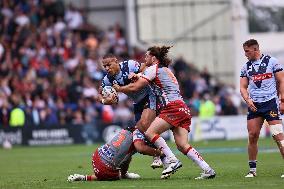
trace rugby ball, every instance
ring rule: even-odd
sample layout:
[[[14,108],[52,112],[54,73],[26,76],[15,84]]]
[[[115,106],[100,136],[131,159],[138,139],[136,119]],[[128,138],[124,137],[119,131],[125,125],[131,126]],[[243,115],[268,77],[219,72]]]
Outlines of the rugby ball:
[[[117,91],[112,87],[110,86],[105,86],[102,91],[102,94],[104,98],[109,98],[110,96],[113,100],[114,98],[114,102],[117,103],[119,98],[118,97]]]

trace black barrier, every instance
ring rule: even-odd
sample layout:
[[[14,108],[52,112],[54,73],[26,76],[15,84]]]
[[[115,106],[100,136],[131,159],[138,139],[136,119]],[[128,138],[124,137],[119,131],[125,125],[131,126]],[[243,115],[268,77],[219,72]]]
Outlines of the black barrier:
[[[3,144],[4,141],[7,140],[13,144],[17,144],[18,145],[23,144],[22,128],[5,127],[0,127],[0,144]]]
[[[19,127],[15,128],[11,127],[0,128],[0,145],[5,140],[9,140],[13,144],[19,144],[32,146],[45,145],[56,145],[75,144],[84,143],[85,141],[82,135],[82,126],[80,125],[48,126],[44,126],[29,126]]]
[[[28,126],[23,128],[23,144],[26,145],[32,146],[43,145],[54,145],[73,144],[84,143],[84,140],[82,136],[82,126],[80,125],[65,125],[63,126],[48,126],[44,127],[32,126]]]
[[[80,144],[84,143],[91,144],[97,142],[107,142],[116,134],[121,130],[121,126],[117,125],[106,125],[102,124],[94,125],[77,125],[72,124],[68,125],[57,125],[49,126],[41,125],[37,126],[31,125],[26,125],[23,127],[0,127],[0,144],[3,144],[4,141],[7,140],[14,145],[42,146],[47,145],[57,145]],[[170,132],[166,132],[162,135],[167,141],[170,137]]]

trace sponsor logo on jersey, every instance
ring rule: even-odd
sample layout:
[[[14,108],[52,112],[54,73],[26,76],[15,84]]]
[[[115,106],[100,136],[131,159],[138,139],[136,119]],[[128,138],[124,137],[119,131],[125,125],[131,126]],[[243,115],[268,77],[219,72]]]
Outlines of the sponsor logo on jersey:
[[[189,115],[190,117],[191,113],[190,115],[190,110],[187,108],[179,108],[179,111],[181,111]]]
[[[275,112],[274,111],[270,111],[270,115],[271,117],[275,117],[279,115]]]
[[[255,75],[253,76],[253,80],[254,82],[258,81],[262,81],[263,80],[272,78],[272,73],[264,73],[266,74],[261,74]]]

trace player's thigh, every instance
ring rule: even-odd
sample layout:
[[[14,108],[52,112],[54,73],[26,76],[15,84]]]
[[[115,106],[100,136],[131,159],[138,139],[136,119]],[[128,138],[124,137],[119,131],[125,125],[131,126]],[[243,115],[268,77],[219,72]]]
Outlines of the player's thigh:
[[[141,115],[141,117],[139,121],[137,122],[136,126],[140,131],[144,132],[148,129],[150,125],[154,120],[156,116],[156,111],[149,108],[145,108],[147,109],[144,109]]]
[[[152,139],[156,134],[160,134],[159,135],[164,132],[170,129],[172,126],[164,120],[162,118],[156,117],[154,121],[152,122],[150,126],[145,133],[148,138],[148,139],[152,140]]]
[[[179,127],[175,127],[172,129],[173,133],[175,142],[179,149],[180,148],[186,148],[190,146],[188,143],[188,130],[184,129],[186,128]]]
[[[267,124],[271,125],[282,124],[282,120],[272,120],[267,122],[269,123]]]
[[[258,117],[256,118],[252,118],[254,119],[247,120],[247,129],[249,133],[258,134],[259,134],[263,124],[264,120],[262,117]]]

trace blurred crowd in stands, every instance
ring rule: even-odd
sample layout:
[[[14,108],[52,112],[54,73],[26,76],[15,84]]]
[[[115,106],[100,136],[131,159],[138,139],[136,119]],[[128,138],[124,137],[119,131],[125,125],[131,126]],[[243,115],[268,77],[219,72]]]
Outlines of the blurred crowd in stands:
[[[96,100],[101,80],[105,74],[100,63],[101,57],[107,53],[113,53],[122,59],[134,59],[142,63],[146,51],[136,48],[130,53],[123,28],[118,24],[112,26],[107,30],[102,30],[97,26],[89,25],[85,13],[71,5],[65,6],[62,1],[44,0],[0,0],[0,7],[0,123],[1,127],[31,125],[53,125],[76,124],[92,127],[98,124],[108,124],[117,123],[125,126],[133,124],[132,102],[124,95],[120,93],[120,102],[114,106],[103,106]],[[181,57],[174,60],[172,67],[180,83],[182,94],[186,102],[191,109],[193,115],[207,118],[216,115],[231,115],[242,114],[245,107],[238,92],[232,86],[224,85],[218,81],[207,69],[199,70]]]

